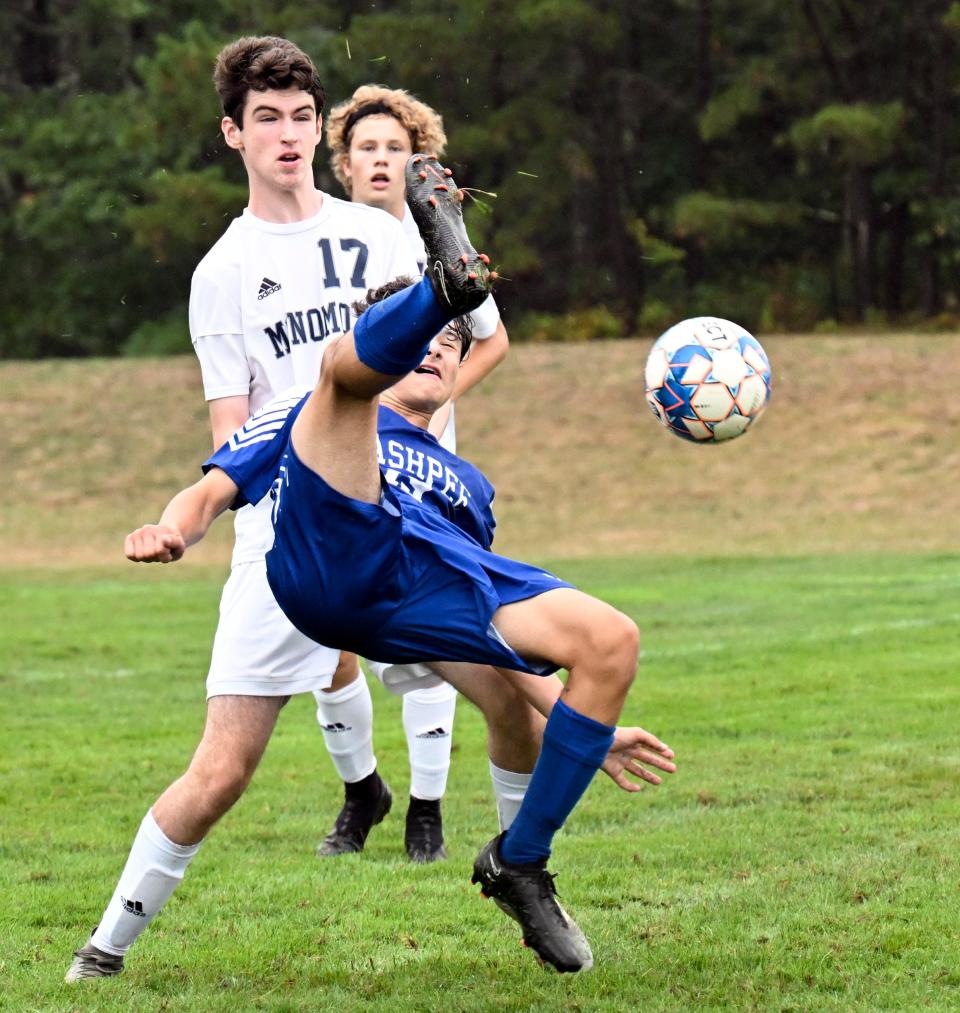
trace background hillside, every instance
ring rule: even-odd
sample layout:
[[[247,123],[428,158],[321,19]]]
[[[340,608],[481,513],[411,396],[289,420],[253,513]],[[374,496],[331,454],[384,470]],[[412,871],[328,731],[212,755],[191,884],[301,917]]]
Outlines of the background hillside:
[[[891,551],[956,551],[960,337],[938,335],[852,336],[764,337],[774,370],[774,399],[760,423],[742,439],[712,448],[685,444],[658,427],[643,399],[642,367],[651,342],[642,340],[515,346],[503,366],[463,402],[457,416],[461,449],[490,475],[497,487],[498,551],[539,560],[638,554],[699,556]],[[5,494],[0,510],[0,552],[4,565],[119,564],[123,534],[139,523],[155,519],[171,494],[200,475],[197,466],[208,451],[208,428],[196,361],[186,356],[162,359],[23,362],[0,363],[0,388],[6,423],[0,435],[0,455]],[[208,543],[193,550],[193,562],[226,563],[232,536],[231,525],[221,519]]]

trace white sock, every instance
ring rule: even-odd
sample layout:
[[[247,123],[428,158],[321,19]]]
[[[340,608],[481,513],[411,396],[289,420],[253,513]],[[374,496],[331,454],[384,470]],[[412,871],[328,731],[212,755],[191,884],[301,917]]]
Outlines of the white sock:
[[[493,786],[501,832],[507,829],[514,820],[519,810],[532,777],[532,773],[513,772],[499,768],[490,761],[489,766],[491,779]]]
[[[346,783],[356,782],[370,775],[377,768],[372,743],[372,700],[366,679],[361,672],[358,678],[343,688],[331,693],[320,691],[313,692],[317,702],[317,716],[328,751],[339,776]]]
[[[408,692],[403,696],[403,723],[407,738],[411,774],[410,795],[425,800],[439,800],[445,792],[450,763],[452,732],[457,696],[456,689],[445,683],[436,687]]]
[[[192,845],[179,845],[169,840],[153,818],[152,811],[148,811],[139,828],[114,894],[90,941],[102,951],[116,955],[124,955],[140,934],[164,905],[180,881],[202,842]]]

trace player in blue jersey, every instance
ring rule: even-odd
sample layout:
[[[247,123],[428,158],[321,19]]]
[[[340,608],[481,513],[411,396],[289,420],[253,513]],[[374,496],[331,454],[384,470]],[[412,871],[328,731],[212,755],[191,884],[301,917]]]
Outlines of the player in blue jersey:
[[[448,398],[459,366],[460,346],[445,328],[451,320],[486,297],[490,275],[465,236],[454,180],[434,159],[417,155],[407,165],[407,198],[427,245],[428,267],[421,281],[376,303],[358,319],[352,332],[333,341],[327,350],[317,387],[302,400],[253,419],[207,462],[204,479],[175,496],[159,521],[127,536],[126,553],[132,560],[165,562],[178,559],[226,507],[257,501],[272,489],[275,542],[266,560],[269,582],[278,603],[296,627],[312,639],[383,661],[483,662],[503,670],[548,674],[565,667],[568,682],[549,712],[540,755],[526,796],[511,827],[484,846],[475,863],[473,880],[521,925],[526,943],[561,972],[591,967],[593,955],[583,934],[558,903],[546,865],[552,840],[617,742],[615,725],[637,669],[637,628],[628,617],[543,570],[492,554],[492,489],[480,473],[454,456],[445,459],[424,429],[431,413]],[[660,783],[654,769],[673,771],[672,750],[650,734],[634,728],[625,769],[651,783]]]

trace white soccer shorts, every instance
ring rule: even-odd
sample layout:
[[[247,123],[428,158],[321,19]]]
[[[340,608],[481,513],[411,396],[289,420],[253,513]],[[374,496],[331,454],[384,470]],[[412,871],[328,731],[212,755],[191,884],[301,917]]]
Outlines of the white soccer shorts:
[[[390,693],[401,696],[415,690],[428,689],[448,684],[425,663],[401,664],[383,663],[364,659],[366,667],[383,685]],[[451,694],[455,695],[456,691],[450,686]]]
[[[211,662],[206,685],[208,698],[221,695],[286,696],[329,688],[339,660],[340,651],[319,645],[295,629],[277,605],[267,581],[265,561],[235,564],[223,591],[220,606],[220,617],[213,645]]]

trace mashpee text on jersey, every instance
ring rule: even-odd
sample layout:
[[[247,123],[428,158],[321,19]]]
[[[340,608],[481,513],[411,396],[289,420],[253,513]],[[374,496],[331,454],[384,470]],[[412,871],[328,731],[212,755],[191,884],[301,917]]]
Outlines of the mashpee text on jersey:
[[[491,546],[495,527],[492,505],[494,494],[493,486],[476,467],[442,447],[432,435],[407,421],[391,409],[380,405],[378,417],[378,457],[382,474],[391,486],[434,509],[487,549]],[[258,502],[273,490],[288,450],[290,430],[308,396],[277,398],[253,416],[203,466],[204,471],[219,466],[237,485],[240,492],[234,508]]]

